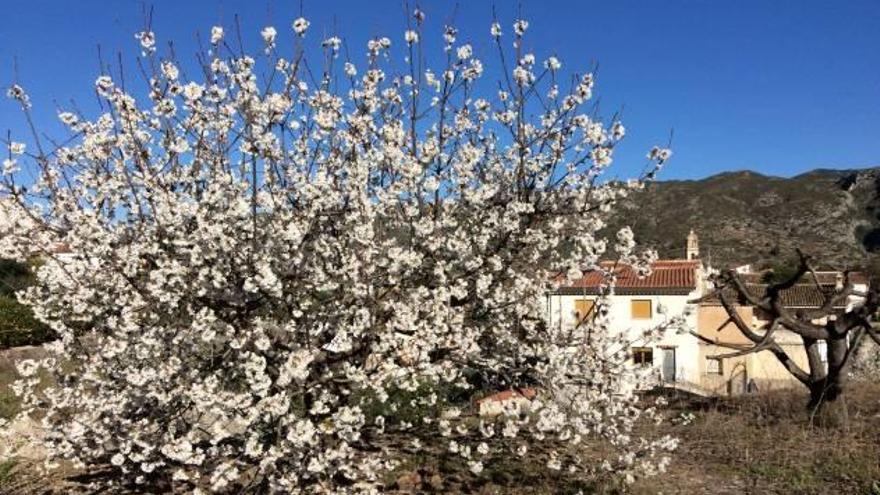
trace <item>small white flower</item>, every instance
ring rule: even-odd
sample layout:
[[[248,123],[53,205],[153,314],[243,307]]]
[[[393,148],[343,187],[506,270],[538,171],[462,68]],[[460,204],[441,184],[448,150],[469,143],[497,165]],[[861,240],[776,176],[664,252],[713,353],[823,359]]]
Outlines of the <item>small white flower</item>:
[[[110,90],[114,85],[112,80],[109,76],[103,75],[96,79],[95,85],[99,92],[103,94]]]
[[[78,123],[79,121],[78,117],[74,113],[68,112],[60,112],[58,115],[60,121],[66,125],[72,126]]]
[[[667,148],[662,148],[655,146],[650,150],[647,156],[648,160],[658,161],[662,162],[667,160],[671,157],[672,151]]]
[[[261,31],[261,35],[263,39],[265,44],[270,47],[275,45],[275,41],[277,36],[277,32],[275,28],[271,26],[267,26]]]
[[[514,33],[518,36],[522,36],[529,26],[529,22],[525,20],[516,20],[513,26]]]
[[[204,93],[204,88],[199,84],[194,82],[190,82],[183,87],[183,94],[185,99],[190,102],[194,102],[202,97]]]
[[[30,377],[37,373],[38,365],[36,361],[32,359],[24,359],[16,363],[16,368],[20,376],[25,377]]]
[[[143,31],[136,34],[135,38],[139,40],[142,47],[146,53],[151,53],[155,51],[155,47],[156,41],[155,34],[151,31]]]
[[[334,51],[338,51],[341,45],[342,41],[339,37],[335,36],[328,38],[321,43],[323,47],[332,49]]]
[[[224,29],[220,26],[213,26],[211,29],[211,36],[210,41],[212,45],[216,45],[222,41],[224,34]]]
[[[612,127],[612,135],[613,139],[618,140],[622,139],[625,135],[626,130],[623,124],[619,122],[615,122]]]
[[[7,97],[17,101],[25,108],[30,108],[30,102],[29,97],[25,91],[21,86],[17,84],[13,84],[7,91]]]
[[[406,42],[410,44],[418,43],[419,39],[419,35],[416,31],[412,30],[407,30],[404,37]]]
[[[292,25],[295,33],[300,36],[304,36],[306,31],[310,25],[309,21],[302,17],[295,19]]]
[[[2,175],[10,175],[19,172],[20,168],[17,161],[13,159],[4,159],[2,163]]]
[[[534,78],[533,74],[527,69],[522,66],[516,66],[513,71],[513,77],[516,82],[520,85],[525,86],[530,84]]]
[[[494,38],[498,38],[502,35],[502,31],[500,23],[496,22],[494,22],[491,26],[490,31],[490,33]]]
[[[12,141],[9,146],[10,152],[15,155],[20,155],[24,153],[26,146],[24,143],[16,142]]]
[[[125,456],[120,453],[117,453],[111,457],[111,464],[115,466],[121,466],[125,461]]]
[[[472,49],[471,45],[467,44],[463,45],[457,49],[457,55],[460,60],[465,60],[469,59],[472,55]]]
[[[169,61],[163,61],[161,65],[162,72],[165,78],[169,80],[176,80],[179,75],[179,71],[177,67],[173,63]]]
[[[444,40],[446,41],[447,45],[451,47],[451,45],[455,42],[457,35],[457,29],[452,26],[446,26],[444,32]]]
[[[545,62],[545,67],[552,71],[558,71],[561,67],[561,63],[556,56],[550,56]]]

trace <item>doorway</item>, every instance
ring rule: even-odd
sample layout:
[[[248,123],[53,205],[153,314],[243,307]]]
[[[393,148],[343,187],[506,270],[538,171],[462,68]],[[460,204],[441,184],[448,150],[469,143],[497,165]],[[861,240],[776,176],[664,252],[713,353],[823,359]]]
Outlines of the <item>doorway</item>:
[[[675,347],[666,347],[661,349],[662,351],[662,380],[665,382],[676,382],[676,362]]]

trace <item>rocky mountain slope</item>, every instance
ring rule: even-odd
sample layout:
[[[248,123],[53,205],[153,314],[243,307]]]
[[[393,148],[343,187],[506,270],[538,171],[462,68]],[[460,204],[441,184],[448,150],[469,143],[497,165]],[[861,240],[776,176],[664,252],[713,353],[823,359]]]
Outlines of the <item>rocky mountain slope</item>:
[[[684,257],[685,239],[690,229],[695,229],[700,239],[701,257],[717,267],[749,263],[764,266],[791,257],[797,247],[814,257],[822,267],[868,267],[880,256],[880,167],[860,170],[817,170],[790,178],[772,177],[749,171],[723,173],[701,180],[659,181],[628,199],[622,206],[613,226],[630,224],[639,242],[657,249],[662,257]]]

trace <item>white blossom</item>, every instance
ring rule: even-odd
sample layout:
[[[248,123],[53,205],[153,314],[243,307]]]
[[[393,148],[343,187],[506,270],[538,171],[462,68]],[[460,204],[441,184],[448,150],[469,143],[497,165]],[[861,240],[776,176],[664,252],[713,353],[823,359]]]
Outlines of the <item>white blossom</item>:
[[[457,36],[458,31],[455,27],[447,25],[444,30],[444,34],[443,36],[445,41],[448,48],[451,48],[451,45],[455,43]]]
[[[262,39],[267,47],[272,48],[275,46],[276,39],[277,33],[276,29],[272,26],[265,26],[261,32]]]
[[[490,28],[490,33],[494,38],[498,38],[502,36],[502,31],[500,23],[496,22],[493,22]]]
[[[223,39],[225,34],[223,27],[219,26],[213,26],[211,29],[211,33],[210,42],[212,45],[216,45],[220,43]]]
[[[161,66],[163,75],[165,76],[165,78],[172,81],[177,79],[179,75],[179,71],[177,67],[172,62],[168,61],[163,61]]]
[[[300,17],[293,21],[292,27],[295,33],[299,36],[304,36],[306,31],[310,25],[309,21],[302,17]]]
[[[13,84],[7,91],[7,97],[17,101],[21,104],[23,108],[28,109],[31,107],[30,103],[30,99],[24,88],[17,84]]]
[[[145,53],[151,53],[155,51],[155,47],[156,41],[155,34],[151,31],[143,31],[136,34],[135,38],[139,40],[140,44],[143,49]]]
[[[10,175],[20,171],[20,167],[18,161],[13,159],[8,158],[3,160],[2,165],[2,175]]]
[[[662,162],[667,161],[671,156],[672,152],[670,149],[657,147],[655,145],[650,151],[646,157],[650,160]]]
[[[321,45],[326,48],[329,48],[334,51],[338,51],[341,45],[342,41],[339,37],[334,36],[324,40]]]
[[[26,144],[19,142],[13,142],[15,141],[9,143],[9,150],[11,154],[16,155],[20,155],[24,153],[26,148]]]

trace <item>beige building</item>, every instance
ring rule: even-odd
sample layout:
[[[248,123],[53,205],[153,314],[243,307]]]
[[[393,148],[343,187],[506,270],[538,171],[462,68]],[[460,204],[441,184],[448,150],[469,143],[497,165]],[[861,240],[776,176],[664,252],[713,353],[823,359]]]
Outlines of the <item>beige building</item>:
[[[721,395],[736,395],[750,390],[764,391],[773,389],[797,387],[801,386],[769,350],[752,354],[719,360],[711,357],[731,353],[731,349],[700,341],[700,386],[710,393]],[[732,323],[726,323],[729,316],[718,300],[709,300],[700,304],[697,313],[697,326],[699,334],[706,339],[729,344],[753,345]],[[824,296],[812,281],[797,284],[781,293],[783,305],[793,311],[818,308],[823,304]],[[800,336],[784,329],[778,329],[774,335],[775,340],[796,364],[805,370],[809,370],[806,353]],[[760,313],[746,305],[738,305],[737,310],[743,321],[751,323],[754,328],[763,328],[768,322]],[[745,273],[740,275],[751,293],[761,295],[766,289],[766,284],[761,282],[761,273]],[[835,272],[818,272],[817,277],[821,285],[825,287],[839,285],[842,280],[842,274]],[[863,274],[853,274],[852,281],[857,291],[866,291],[867,281]],[[859,303],[859,298],[855,297],[846,302],[847,308]],[[824,360],[826,350],[820,342],[820,353]]]
[[[750,390],[764,390],[795,387],[800,385],[771,352],[767,351],[719,360],[711,357],[735,352],[728,348],[700,342],[699,348],[700,376],[700,387],[716,395],[737,395]],[[726,310],[718,303],[704,303],[698,307],[698,332],[705,338],[729,344],[754,345],[736,327],[732,322],[722,326],[728,319]],[[799,336],[791,332],[780,329],[775,334],[775,338],[786,353],[802,368],[807,369],[807,357]],[[755,316],[752,308],[738,305],[737,310],[744,321],[753,323],[756,328],[765,323]]]

